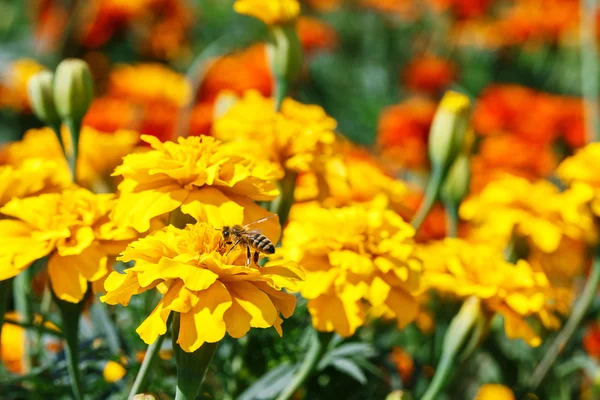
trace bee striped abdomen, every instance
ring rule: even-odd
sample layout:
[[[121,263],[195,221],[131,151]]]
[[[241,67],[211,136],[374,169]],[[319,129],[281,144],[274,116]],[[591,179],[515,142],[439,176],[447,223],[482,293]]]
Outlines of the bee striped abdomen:
[[[265,254],[272,254],[275,252],[275,248],[272,242],[265,236],[261,234],[255,234],[251,239],[252,246],[259,251]]]

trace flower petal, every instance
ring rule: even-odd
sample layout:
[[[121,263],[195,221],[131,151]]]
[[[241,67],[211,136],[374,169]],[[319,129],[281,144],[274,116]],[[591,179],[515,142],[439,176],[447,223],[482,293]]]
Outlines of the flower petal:
[[[59,299],[73,303],[76,303],[82,300],[87,289],[87,281],[84,276],[80,273],[77,267],[64,257],[60,257],[58,254],[54,254],[50,259],[48,263],[48,271],[51,285],[54,292]]]

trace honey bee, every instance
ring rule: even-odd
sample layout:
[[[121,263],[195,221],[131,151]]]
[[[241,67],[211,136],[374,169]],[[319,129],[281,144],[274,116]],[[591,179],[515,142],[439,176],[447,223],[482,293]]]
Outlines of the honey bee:
[[[226,255],[230,253],[238,244],[245,246],[247,255],[246,266],[249,266],[253,258],[255,265],[258,262],[260,253],[269,254],[274,254],[276,248],[269,238],[262,234],[260,230],[249,230],[248,228],[251,226],[265,221],[276,216],[276,213],[243,226],[239,225],[225,226],[221,229],[224,242],[227,245],[232,245],[227,252]],[[252,258],[251,249],[254,249],[254,254]]]

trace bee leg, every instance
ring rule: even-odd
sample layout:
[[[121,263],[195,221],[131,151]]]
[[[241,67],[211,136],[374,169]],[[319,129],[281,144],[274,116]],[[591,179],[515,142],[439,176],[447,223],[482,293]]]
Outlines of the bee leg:
[[[250,266],[252,257],[251,258],[251,253],[250,246],[247,245],[246,247],[247,257],[246,263],[246,267]]]
[[[233,245],[227,252],[225,255],[226,256],[239,244],[240,240],[237,240]]]
[[[255,250],[253,260],[254,260],[254,264],[257,265],[258,265],[259,257],[259,251],[257,250]]]

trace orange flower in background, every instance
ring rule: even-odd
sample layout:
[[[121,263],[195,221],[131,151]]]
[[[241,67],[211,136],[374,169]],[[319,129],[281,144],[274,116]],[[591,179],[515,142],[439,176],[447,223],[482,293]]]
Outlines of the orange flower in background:
[[[583,346],[588,355],[596,359],[600,359],[600,324],[597,322],[592,322],[586,329],[585,334],[583,338]]]
[[[422,12],[421,8],[412,0],[360,0],[360,6],[380,12],[385,13],[398,14],[403,18],[409,20],[415,20]]]
[[[392,348],[392,352],[389,357],[393,363],[397,370],[402,380],[403,385],[408,385],[411,383],[415,368],[413,359],[411,355],[406,351],[399,347],[395,346]]]
[[[427,0],[427,2],[432,9],[437,12],[445,12],[450,11],[459,18],[471,18],[479,16],[486,13],[486,12],[492,3],[492,0]]]
[[[141,114],[134,104],[126,100],[112,97],[103,97],[94,99],[83,120],[83,124],[104,132],[114,132],[119,129],[136,129]]]
[[[0,360],[5,367],[12,373],[17,374],[22,374],[26,372],[23,368],[22,361],[25,351],[25,328],[17,325],[10,324],[5,322],[2,326],[2,330],[0,336]],[[16,312],[6,312],[5,318],[18,321],[19,317]]]
[[[305,52],[309,53],[317,50],[333,48],[337,41],[337,35],[335,30],[328,24],[316,18],[308,17],[300,17],[297,22],[297,30],[300,41]]]
[[[397,105],[386,108],[381,112],[378,123],[377,144],[378,153],[394,168],[412,168],[416,169],[423,168],[427,165],[427,143],[430,127],[436,108],[436,103],[426,98],[415,97]]]
[[[306,0],[306,3],[312,8],[318,11],[323,12],[329,12],[337,10],[340,6],[343,0]]]
[[[426,242],[432,240],[436,240],[444,238],[446,234],[446,214],[443,207],[439,202],[432,209],[417,232],[415,239],[418,242]],[[408,192],[402,199],[400,203],[403,207],[395,207],[397,212],[406,220],[410,221],[418,209],[423,199],[424,194],[420,192]]]
[[[29,111],[29,102],[27,92],[27,83],[30,78],[45,68],[35,60],[27,58],[23,58],[14,61],[8,65],[6,69],[0,71],[0,108],[5,107],[12,108],[18,111]]]
[[[272,79],[266,56],[266,49],[264,44],[257,44],[242,51],[221,57],[214,62],[207,72],[203,80],[199,94],[200,101],[214,101],[220,92],[226,90],[232,91],[241,96],[246,91],[252,89],[256,90],[266,96],[270,96],[272,92]]]
[[[501,34],[495,19],[489,18],[475,18],[456,22],[451,28],[449,40],[454,44],[461,47],[471,47],[485,49],[495,50],[505,45],[505,39]]]
[[[435,94],[439,92],[449,85],[456,78],[456,67],[449,60],[433,55],[424,55],[413,60],[407,65],[403,72],[403,79],[407,87],[415,91],[419,91],[431,94]]]

